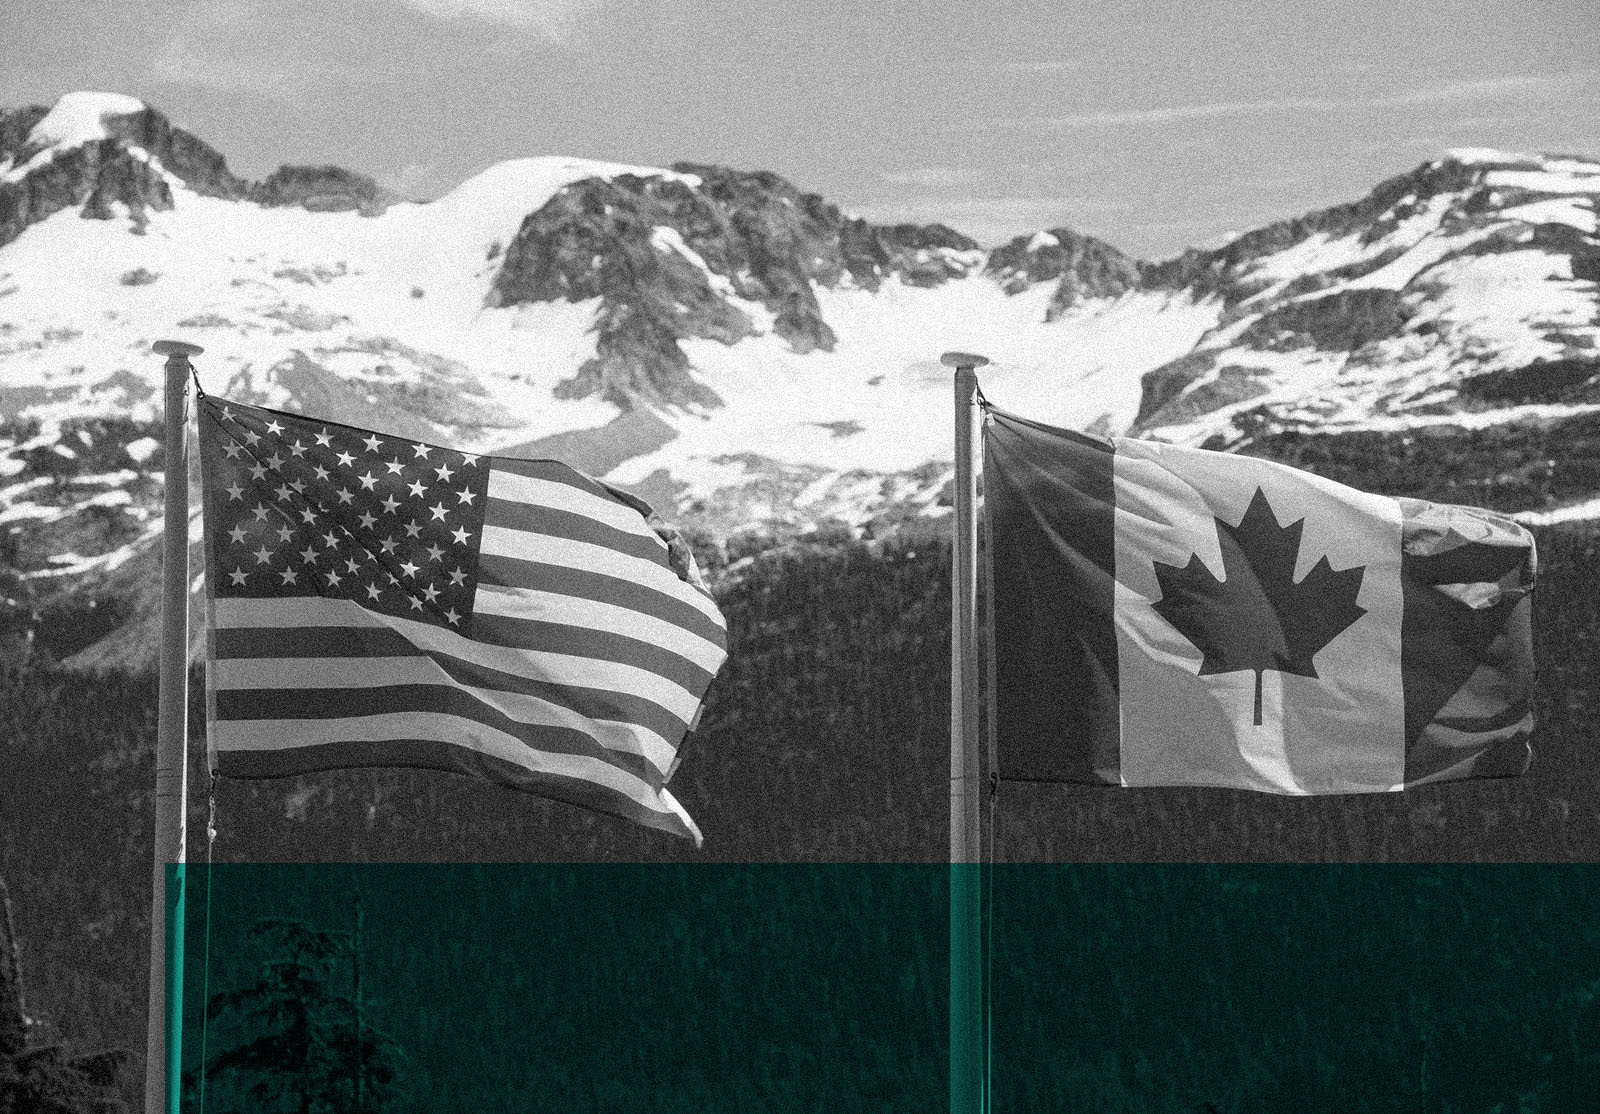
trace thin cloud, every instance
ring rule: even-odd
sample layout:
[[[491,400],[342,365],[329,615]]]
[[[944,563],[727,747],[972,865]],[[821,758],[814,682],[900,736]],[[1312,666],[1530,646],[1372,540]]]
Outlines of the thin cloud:
[[[1548,94],[1564,86],[1591,79],[1600,71],[1590,70],[1554,75],[1517,75],[1473,81],[1456,81],[1392,93],[1353,97],[1290,97],[1256,101],[1228,101],[1035,117],[1005,118],[988,121],[986,126],[1016,129],[1028,128],[1071,129],[1128,125],[1155,125],[1199,119],[1237,118],[1306,110],[1343,111],[1467,102],[1489,98]]]
[[[343,58],[337,67],[284,37],[271,9],[261,0],[199,0],[183,10],[148,66],[149,76],[156,81],[181,86],[250,93],[286,104],[296,104],[354,86],[382,84],[393,79],[386,71],[358,66]]]
[[[475,20],[534,32],[558,45],[571,48],[582,44],[585,17],[603,5],[606,0],[395,0],[402,5],[426,15],[445,20]]]

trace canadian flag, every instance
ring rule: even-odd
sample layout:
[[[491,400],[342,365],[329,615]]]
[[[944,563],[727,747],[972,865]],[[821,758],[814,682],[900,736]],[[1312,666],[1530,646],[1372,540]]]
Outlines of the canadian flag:
[[[1218,786],[1298,795],[1387,791],[1438,780],[1521,774],[1530,758],[1532,663],[1531,606],[1536,560],[1532,535],[1507,518],[1477,509],[1371,495],[1274,462],[1130,439],[1099,440],[988,409],[983,427],[997,749],[1002,778],[1146,786]]]

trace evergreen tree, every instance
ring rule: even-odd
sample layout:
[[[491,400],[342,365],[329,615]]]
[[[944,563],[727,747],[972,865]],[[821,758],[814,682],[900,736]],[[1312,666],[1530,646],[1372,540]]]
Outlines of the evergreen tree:
[[[209,1020],[232,1019],[239,1028],[238,1039],[208,1057],[204,1065],[205,1114],[280,1112],[284,1114],[318,1114],[383,1112],[401,1094],[397,1076],[403,1052],[394,1039],[362,1022],[356,1000],[331,988],[340,961],[353,955],[353,935],[322,931],[303,922],[273,919],[256,923],[250,936],[266,946],[267,954],[254,985],[213,994],[206,1007]],[[202,1077],[193,1069],[185,1077],[185,1108],[199,1112]]]
[[[128,1058],[123,1050],[111,1050],[88,1054],[72,1054],[64,1043],[29,1040],[38,1022],[28,1017],[24,1008],[21,967],[7,887],[0,879],[0,1114],[125,1114],[126,1108],[117,1088]]]

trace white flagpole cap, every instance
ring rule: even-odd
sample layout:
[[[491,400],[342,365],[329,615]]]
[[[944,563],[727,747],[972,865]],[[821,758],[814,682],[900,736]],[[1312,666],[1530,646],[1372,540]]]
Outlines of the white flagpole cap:
[[[987,365],[991,362],[987,357],[981,355],[956,351],[951,351],[943,354],[940,358],[940,362],[945,366],[958,369],[964,368],[971,369]]]
[[[204,349],[200,346],[186,341],[179,340],[163,339],[155,342],[152,346],[154,351],[167,357],[169,361],[187,362],[189,356],[202,353]]]

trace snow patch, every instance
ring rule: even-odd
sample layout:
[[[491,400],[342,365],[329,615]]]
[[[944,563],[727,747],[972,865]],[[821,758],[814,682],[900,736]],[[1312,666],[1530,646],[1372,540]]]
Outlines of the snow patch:
[[[81,91],[66,94],[59,98],[48,114],[38,122],[30,132],[26,142],[28,146],[44,146],[73,147],[110,137],[103,123],[106,117],[131,115],[144,111],[147,106],[141,100],[127,95],[101,92]]]
[[[124,450],[131,459],[138,463],[142,463],[150,457],[160,446],[160,442],[156,439],[148,436],[139,438],[127,444]]]
[[[1565,224],[1592,236],[1596,234],[1597,228],[1596,212],[1592,201],[1586,204],[1583,200],[1575,197],[1565,197],[1556,199],[1547,199],[1504,210],[1503,215],[1507,218],[1534,224]]]

